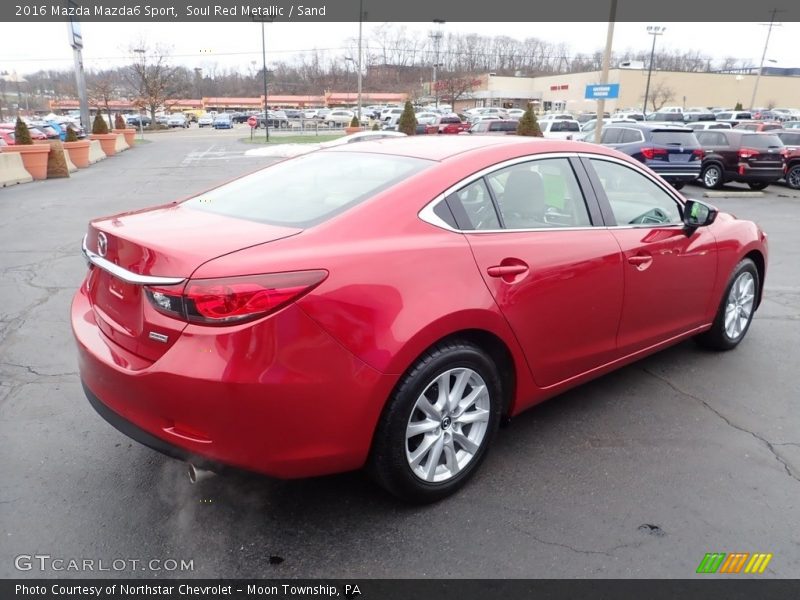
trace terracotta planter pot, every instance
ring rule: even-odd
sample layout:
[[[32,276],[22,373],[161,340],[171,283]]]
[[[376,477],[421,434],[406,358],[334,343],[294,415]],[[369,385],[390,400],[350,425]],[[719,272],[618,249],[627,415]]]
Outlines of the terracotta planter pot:
[[[72,142],[64,142],[63,145],[69,154],[70,159],[77,168],[85,168],[89,166],[89,153],[90,141],[85,139]]]
[[[361,127],[346,127],[345,130],[346,134],[348,135],[362,131]]]
[[[107,134],[92,134],[89,136],[91,140],[97,140],[100,142],[103,152],[108,156],[113,156],[117,153],[115,148],[117,136],[119,134],[113,133],[109,133]]]
[[[48,156],[50,149],[50,145],[46,144],[20,145],[7,146],[0,148],[5,153],[16,152],[21,155],[25,168],[35,180],[43,180],[47,178],[47,172]]]
[[[111,130],[116,134],[123,134],[126,142],[128,146],[133,147],[135,142],[136,129],[134,128],[115,129]]]

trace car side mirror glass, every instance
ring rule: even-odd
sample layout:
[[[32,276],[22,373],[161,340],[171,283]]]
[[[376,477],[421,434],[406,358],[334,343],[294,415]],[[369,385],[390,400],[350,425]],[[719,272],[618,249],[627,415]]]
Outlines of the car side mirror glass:
[[[718,213],[717,209],[700,201],[690,199],[685,202],[683,214],[683,221],[686,226],[693,229],[700,227],[707,226],[713,223]]]

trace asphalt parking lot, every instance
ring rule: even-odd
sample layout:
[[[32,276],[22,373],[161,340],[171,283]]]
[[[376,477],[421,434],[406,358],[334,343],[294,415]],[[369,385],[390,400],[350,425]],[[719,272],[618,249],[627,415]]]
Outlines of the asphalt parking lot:
[[[0,577],[162,576],[221,577],[619,577],[691,577],[706,552],[769,552],[775,555],[763,577],[796,577],[800,570],[799,507],[800,489],[800,368],[800,193],[775,184],[762,195],[735,196],[747,187],[727,185],[728,196],[708,199],[722,209],[759,222],[768,233],[771,254],[764,301],[743,344],[733,352],[718,355],[685,343],[583,386],[523,414],[504,429],[479,473],[461,493],[436,505],[422,508],[402,506],[358,473],[291,482],[241,476],[212,478],[190,486],[184,465],[134,443],[103,421],[87,403],[80,386],[68,316],[70,299],[86,273],[79,246],[89,218],[174,200],[269,163],[271,159],[244,156],[246,126],[231,131],[189,130],[148,136],[149,142],[76,174],[69,180],[49,180],[0,190],[0,435],[4,456],[0,473]],[[193,560],[193,570],[180,573],[138,568],[89,573],[15,569],[15,556],[38,554],[69,560]],[[703,198],[704,189],[687,185],[684,195]]]

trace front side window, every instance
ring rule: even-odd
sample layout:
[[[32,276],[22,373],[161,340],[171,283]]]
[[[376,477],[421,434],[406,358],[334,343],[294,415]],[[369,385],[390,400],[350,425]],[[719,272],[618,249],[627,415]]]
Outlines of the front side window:
[[[555,158],[526,162],[503,168],[485,177],[496,200],[506,228],[511,229],[520,229],[589,226],[590,220],[582,192],[568,159],[564,158]]]
[[[657,225],[681,223],[682,219],[678,202],[658,185],[643,174],[632,168],[610,161],[599,159],[590,159],[614,214],[617,225]]]

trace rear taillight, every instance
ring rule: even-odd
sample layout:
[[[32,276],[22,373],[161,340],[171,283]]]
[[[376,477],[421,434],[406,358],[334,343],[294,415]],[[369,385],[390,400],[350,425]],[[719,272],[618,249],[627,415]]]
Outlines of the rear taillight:
[[[748,159],[759,155],[761,153],[757,150],[752,148],[741,148],[738,153],[739,157],[743,159]]]
[[[700,149],[694,149],[692,153],[693,157],[692,160],[699,159],[697,160],[701,160],[703,159],[705,154],[704,150]]]
[[[642,148],[641,152],[645,158],[649,160],[665,158],[668,153],[666,149],[662,148],[651,148]]]
[[[146,295],[155,309],[164,314],[190,322],[208,325],[221,325],[236,324],[261,318],[281,308],[305,294],[321,283],[329,274],[324,270],[314,270],[227,278],[190,280],[183,289],[172,287],[146,287]]]

